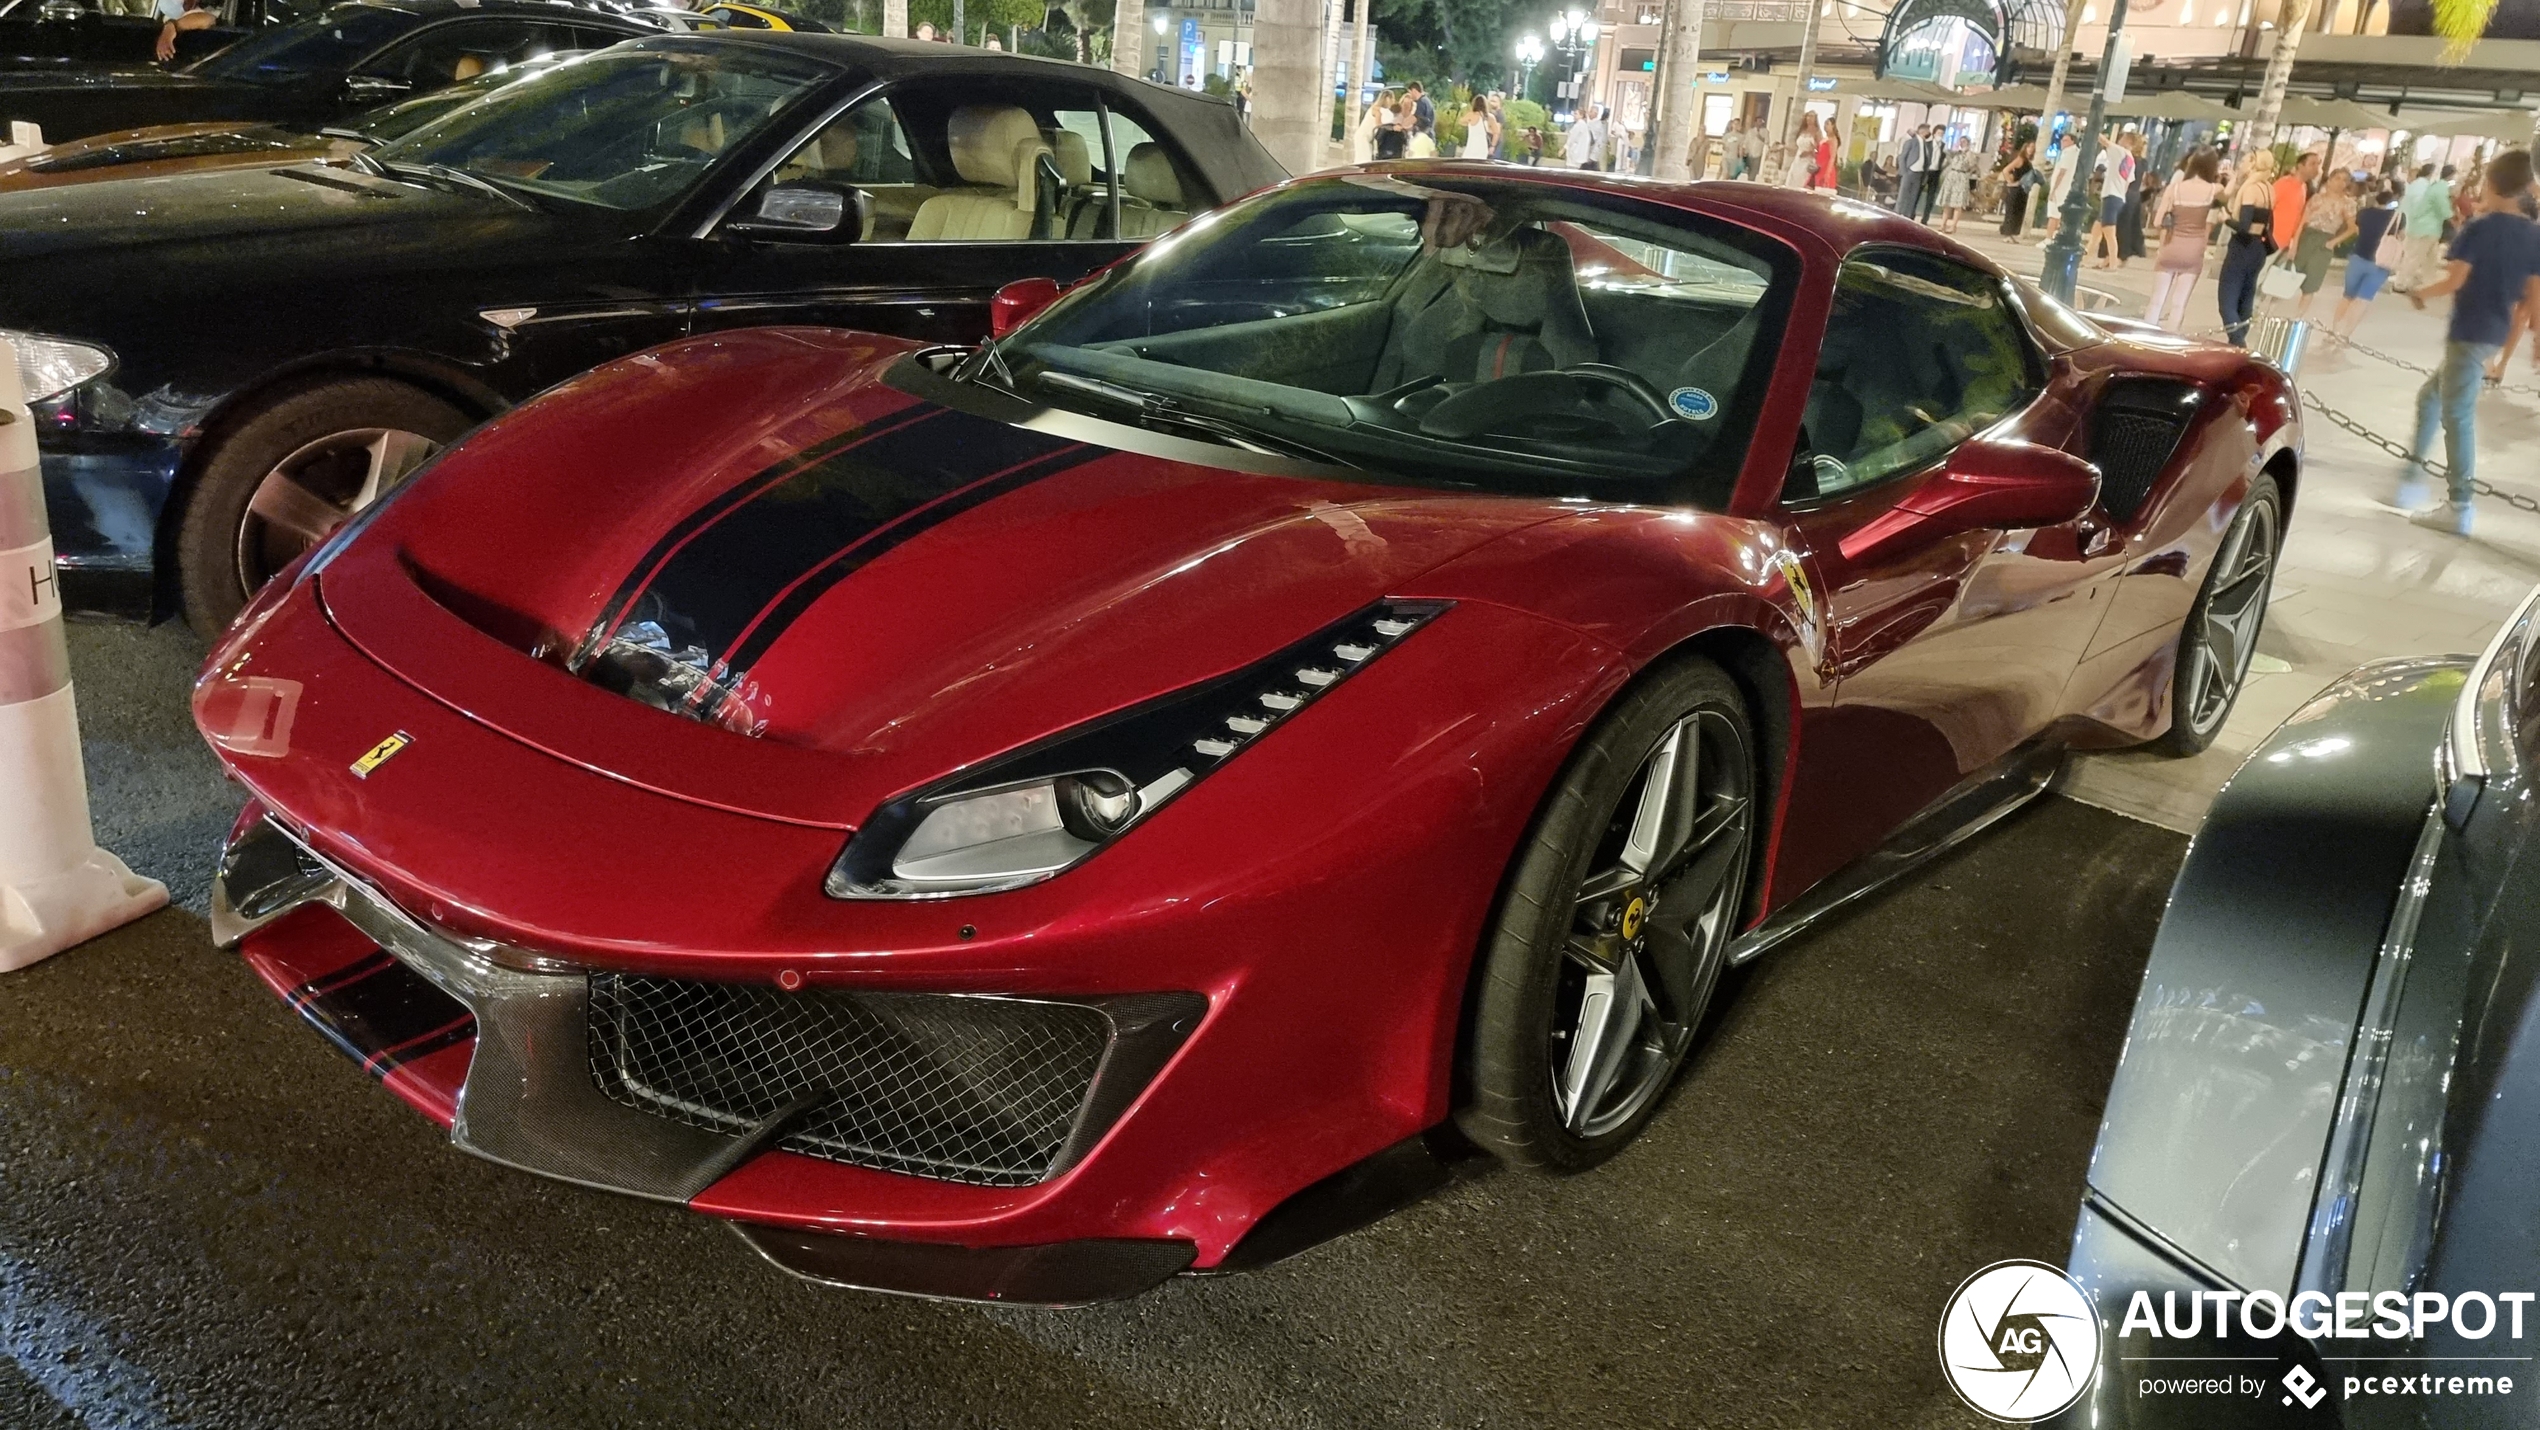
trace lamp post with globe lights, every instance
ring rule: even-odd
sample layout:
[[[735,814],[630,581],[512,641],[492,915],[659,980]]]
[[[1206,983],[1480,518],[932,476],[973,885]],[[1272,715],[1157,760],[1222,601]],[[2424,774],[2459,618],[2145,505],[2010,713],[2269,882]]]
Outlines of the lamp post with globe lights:
[[[1545,56],[1546,50],[1542,38],[1528,33],[1517,41],[1515,47],[1515,56],[1520,67],[1520,83],[1518,89],[1520,97],[1530,97],[1532,75]]]
[[[1568,77],[1563,84],[1573,92],[1568,95],[1574,115],[1578,111],[1587,56],[1592,53],[1602,28],[1593,17],[1578,9],[1573,8],[1553,17],[1548,26],[1553,44],[1565,57]]]

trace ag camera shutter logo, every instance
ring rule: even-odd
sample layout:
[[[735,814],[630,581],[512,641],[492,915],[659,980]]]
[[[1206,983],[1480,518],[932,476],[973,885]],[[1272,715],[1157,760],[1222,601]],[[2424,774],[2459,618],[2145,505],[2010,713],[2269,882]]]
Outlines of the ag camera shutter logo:
[[[2026,1422],[2053,1416],[2074,1404],[2091,1385],[2101,1351],[2101,1328],[2092,1300],[2061,1269],[2036,1261],[2014,1259],[1987,1266],[1962,1282],[1947,1304],[1940,1325],[1938,1351],[1945,1378],[1963,1401],[1980,1414],[2000,1422]]]

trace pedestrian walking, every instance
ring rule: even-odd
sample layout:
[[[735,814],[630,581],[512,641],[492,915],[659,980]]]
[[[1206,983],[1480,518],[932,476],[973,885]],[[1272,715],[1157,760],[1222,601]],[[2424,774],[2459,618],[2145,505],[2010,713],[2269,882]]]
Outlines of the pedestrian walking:
[[[1745,150],[1745,127],[1742,121],[1731,119],[1720,143],[1722,166],[1721,177],[1725,180],[1735,180],[1745,177],[1748,171]]]
[[[2229,238],[2218,283],[2220,313],[2229,342],[2245,346],[2248,327],[2254,312],[2259,276],[2275,249],[2273,230],[2275,163],[2272,154],[2262,151],[2247,156],[2225,223]]]
[[[1971,196],[1976,174],[1976,160],[1966,139],[1960,138],[1950,154],[1942,171],[1939,205],[1943,212],[1940,232],[1952,234],[1956,232],[1959,219]]]
[[[1946,162],[1946,132],[1943,125],[1928,125],[1921,155],[1921,178],[1918,190],[1916,211],[1910,215],[1926,225],[1931,223]]]
[[[2152,223],[2163,237],[2154,258],[2155,282],[2146,318],[2169,332],[2183,332],[2189,298],[2200,276],[2210,238],[2213,212],[2220,195],[2217,157],[2212,150],[2201,148],[2188,157],[2183,175],[2161,189]]]
[[[2135,169],[2116,223],[2118,260],[2121,269],[2131,259],[2144,257],[2146,252],[2144,226],[2149,203],[2156,199],[2160,185],[2152,167],[2144,158],[2144,139],[2138,130],[2124,137]]]
[[[1923,150],[1929,131],[1929,125],[1915,127],[1906,134],[1899,148],[1899,193],[1898,212],[1908,217],[1915,217],[1924,181],[1922,164]]]
[[[2441,248],[2443,230],[2452,212],[2454,167],[2445,165],[2438,178],[2434,164],[2428,163],[2419,167],[2416,178],[2409,183],[2399,205],[2403,237],[2401,259],[2393,271],[2392,286],[2403,293],[2435,278],[2436,257]]]
[[[2001,171],[2004,214],[2000,229],[2003,236],[2014,239],[2021,236],[2027,219],[2030,189],[2035,175],[2034,142],[2019,144]]]
[[[2324,285],[2335,248],[2358,233],[2359,204],[2352,192],[2352,177],[2342,169],[2330,172],[2318,193],[2307,204],[2296,247],[2295,264],[2303,276],[2302,295],[2296,310],[2296,319],[2306,318],[2317,294]]]
[[[2532,185],[2532,162],[2527,150],[2508,150],[2490,163],[2484,173],[2479,212],[2461,229],[2446,251],[2447,275],[2408,293],[2413,306],[2422,309],[2428,297],[2454,296],[2442,364],[2418,390],[2416,439],[2392,505],[2409,513],[2412,523],[2465,538],[2473,533],[2476,405],[2487,367],[2512,335],[2516,314],[2540,309],[2540,227],[2520,211],[2520,200]],[[2448,501],[2433,504],[2427,461],[2440,425],[2448,468]]]
[[[2134,159],[2119,136],[2114,136],[2100,151],[2095,165],[2100,195],[2089,247],[2098,269],[2113,269],[2119,264],[2116,235],[2117,223],[2135,174]]]
[[[1410,130],[1406,121],[1407,107],[1398,95],[1387,93],[1380,98],[1375,110],[1372,155],[1377,160],[1396,160],[1406,156]]]
[[[1475,93],[1465,115],[1461,155],[1467,158],[1490,159],[1498,156],[1499,122],[1482,94]]]
[[[1564,141],[1564,162],[1574,169],[1600,169],[1607,140],[1607,131],[1602,109],[1595,106],[1582,106],[1577,117],[1569,128]]]
[[[1748,125],[1742,150],[1743,178],[1762,181],[1768,151],[1763,122],[1760,117]]]
[[[2077,176],[2079,147],[2076,140],[2068,135],[2062,141],[2051,170],[2046,229],[2038,245],[2044,247],[2053,242],[2061,227],[2063,210]]]
[[[2399,218],[2394,195],[2387,188],[2376,188],[2357,211],[2355,244],[2348,258],[2341,301],[2331,323],[2331,330],[2341,337],[2350,339],[2393,271],[2385,261],[2394,261],[2401,242],[2392,234]]]
[[[1797,133],[1793,138],[1783,166],[1781,184],[1786,187],[1805,189],[1820,187],[1819,178],[1821,170],[1831,163],[1831,144],[1824,139],[1819,119],[1813,111],[1803,111]]]

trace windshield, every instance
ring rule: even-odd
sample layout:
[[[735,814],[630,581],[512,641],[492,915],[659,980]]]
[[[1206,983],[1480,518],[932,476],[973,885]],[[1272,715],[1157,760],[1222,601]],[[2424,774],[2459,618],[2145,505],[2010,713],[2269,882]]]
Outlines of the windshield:
[[[684,194],[722,154],[743,143],[834,72],[815,60],[744,46],[686,48],[676,41],[638,41],[560,64],[547,73],[520,79],[372,153],[387,168],[448,166],[509,189],[629,211],[654,207]]]
[[[1721,508],[1735,484],[1798,272],[1796,255],[1760,235],[1719,220],[1613,194],[1458,175],[1345,175],[1260,196],[1191,224],[1006,338],[987,365],[1032,401],[1360,467],[1379,480]]]
[[[346,71],[361,58],[403,32],[411,21],[398,11],[366,4],[338,6],[309,21],[264,30],[237,42],[194,64],[190,73],[212,78],[255,83],[283,83],[311,74]]]
[[[553,67],[555,60],[541,59],[487,73],[362,114],[347,123],[343,130],[379,145],[394,141],[505,85]]]

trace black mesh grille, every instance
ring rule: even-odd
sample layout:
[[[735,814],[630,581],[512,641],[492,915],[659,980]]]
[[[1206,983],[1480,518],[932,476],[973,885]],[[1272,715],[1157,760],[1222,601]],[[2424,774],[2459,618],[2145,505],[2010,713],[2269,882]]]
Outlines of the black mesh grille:
[[[2196,401],[2195,390],[2168,383],[2117,382],[2103,395],[2092,436],[2091,459],[2102,469],[2101,503],[2119,521],[2129,520],[2143,504],[2177,446]]]
[[[966,1183],[1011,1186],[1040,1182],[1057,1170],[1111,1037],[1111,1020],[1096,1007],[1008,999],[909,994],[785,993],[771,987],[595,973],[590,979],[589,1042],[593,1079],[611,1100],[697,1126],[741,1135],[791,1108],[778,1147],[823,1159]]]

